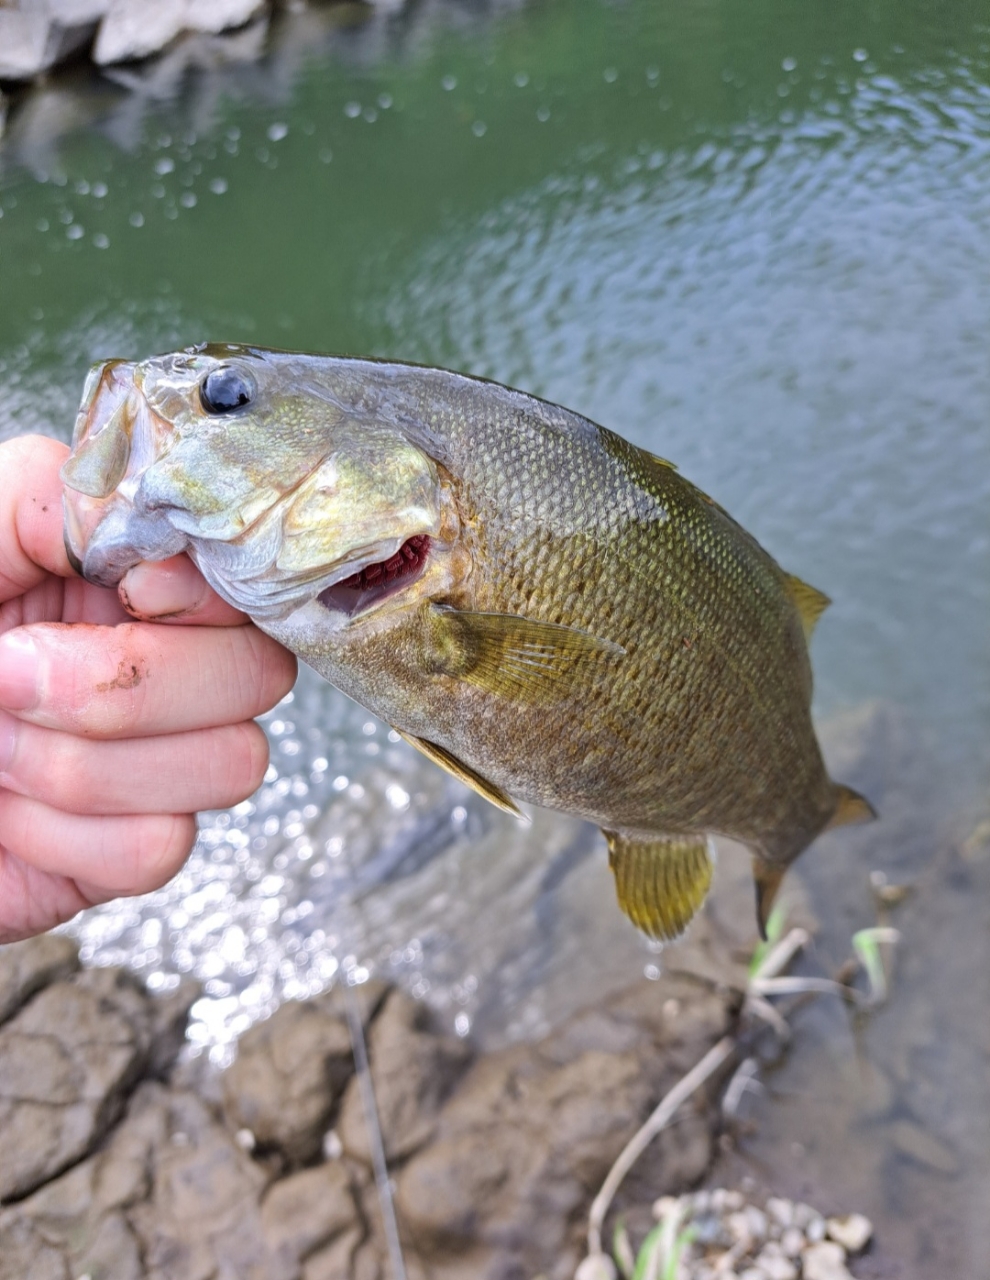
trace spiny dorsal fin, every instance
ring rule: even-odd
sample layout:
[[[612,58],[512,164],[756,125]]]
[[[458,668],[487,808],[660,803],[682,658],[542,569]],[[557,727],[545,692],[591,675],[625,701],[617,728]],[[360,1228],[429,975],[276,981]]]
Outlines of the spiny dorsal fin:
[[[798,611],[806,640],[810,640],[816,624],[821,615],[831,602],[830,598],[794,575],[784,573],[790,595]]]
[[[518,818],[528,821],[505,791],[486,779],[443,748],[433,743],[396,729],[402,738],[417,749],[429,759],[498,808]]]
[[[430,657],[435,671],[462,679],[493,694],[540,704],[549,704],[567,692],[575,679],[604,656],[621,656],[626,651],[619,645],[579,629],[508,614],[474,612],[431,606],[429,622],[433,651]]]
[[[606,831],[609,850],[609,863],[614,875],[619,906],[638,928],[654,939],[668,941],[680,935],[703,903],[711,883],[713,869],[706,836],[633,838]]]
[[[835,784],[836,805],[832,817],[827,825],[826,830],[841,826],[873,820],[878,816],[872,805],[861,794],[842,784]]]

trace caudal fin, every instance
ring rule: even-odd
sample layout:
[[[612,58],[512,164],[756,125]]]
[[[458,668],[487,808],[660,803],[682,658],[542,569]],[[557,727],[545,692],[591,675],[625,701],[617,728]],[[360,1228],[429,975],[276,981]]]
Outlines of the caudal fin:
[[[824,829],[828,830],[837,827],[876,819],[878,814],[869,801],[856,791],[842,784],[834,784],[836,803],[832,817]]]

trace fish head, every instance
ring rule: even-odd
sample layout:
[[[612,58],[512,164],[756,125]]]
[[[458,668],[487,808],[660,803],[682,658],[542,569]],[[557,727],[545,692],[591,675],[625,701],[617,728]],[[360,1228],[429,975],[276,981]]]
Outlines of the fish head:
[[[187,552],[220,596],[258,621],[277,622],[304,610],[324,628],[340,629],[385,608],[407,607],[449,586],[455,571],[458,519],[440,467],[424,438],[389,407],[386,367],[371,362],[323,359],[242,346],[209,345],[138,362],[108,361],[90,371],[75,428],[72,451],[63,468],[66,547],[72,562],[87,580],[111,587],[135,564]]]

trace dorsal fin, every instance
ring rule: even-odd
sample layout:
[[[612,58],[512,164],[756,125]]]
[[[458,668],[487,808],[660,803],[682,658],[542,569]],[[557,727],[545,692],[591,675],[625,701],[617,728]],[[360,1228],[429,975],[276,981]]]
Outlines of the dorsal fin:
[[[784,573],[788,590],[798,611],[806,640],[810,640],[816,624],[821,615],[831,602],[830,598],[794,575]]]
[[[609,848],[609,863],[614,875],[619,906],[634,924],[650,937],[663,941],[672,940],[682,933],[705,899],[712,879],[712,864],[706,836],[653,837],[636,838],[605,830]]]
[[[436,744],[396,729],[402,738],[436,764],[501,810],[525,821],[525,817],[505,791],[466,765],[451,753]]]

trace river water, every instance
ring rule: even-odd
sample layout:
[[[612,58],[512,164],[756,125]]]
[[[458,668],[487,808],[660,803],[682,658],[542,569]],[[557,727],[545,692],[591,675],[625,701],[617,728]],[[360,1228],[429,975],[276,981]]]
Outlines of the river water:
[[[346,5],[312,8],[228,39],[186,42],[154,64],[96,76],[80,69],[27,96],[0,147],[0,438],[34,430],[67,438],[87,365],[112,355],[131,358],[207,339],[402,358],[483,374],[569,405],[668,458],[734,513],[784,565],[835,599],[814,640],[818,714],[831,750],[870,791],[885,818],[867,834],[829,837],[799,871],[822,930],[819,962],[844,956],[852,929],[873,920],[868,870],[919,886],[902,913],[903,958],[890,1004],[864,1029],[831,1012],[813,1014],[744,1153],[766,1178],[864,1202],[909,1276],[986,1278],[989,951],[987,833],[990,731],[990,28],[983,5],[884,0],[811,8],[786,1],[548,0],[525,7],[424,3],[391,18]],[[540,1031],[576,1005],[662,963],[617,916],[597,834],[582,824],[542,813],[526,828],[478,801],[309,672],[266,721],[273,761],[261,792],[229,813],[204,815],[200,842],[184,873],[157,895],[92,911],[73,926],[91,960],[130,963],[159,989],[190,972],[206,983],[190,1032],[193,1048],[225,1062],[238,1033],[282,999],[321,990],[342,972],[382,971],[435,1002],[458,1032],[492,1043]]]

